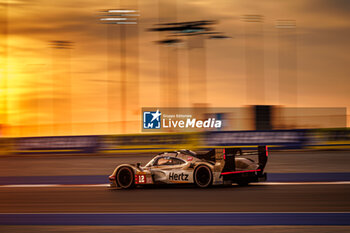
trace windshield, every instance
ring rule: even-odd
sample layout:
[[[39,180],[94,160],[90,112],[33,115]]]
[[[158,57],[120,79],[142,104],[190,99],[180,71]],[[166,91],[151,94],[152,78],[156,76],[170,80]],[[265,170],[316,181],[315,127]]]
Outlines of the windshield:
[[[178,159],[173,158],[173,156],[177,156],[178,152],[166,152],[159,154],[156,156],[145,165],[145,167],[149,167],[153,166],[156,161],[158,164],[159,165],[165,165],[167,164],[172,165],[179,164],[183,163],[183,161]],[[173,160],[175,159],[176,161]],[[173,159],[170,159],[171,158]],[[178,160],[180,161],[177,161]]]
[[[160,166],[165,165],[172,165],[172,161],[170,157],[162,157],[158,159],[156,164],[154,164]]]
[[[155,157],[148,162],[145,166],[146,167],[151,167],[153,165],[154,161],[158,156]]]
[[[176,152],[163,152],[165,153],[161,153],[156,156],[145,165],[145,167],[151,167],[154,163],[155,160],[161,156],[172,156],[176,157],[178,153]]]

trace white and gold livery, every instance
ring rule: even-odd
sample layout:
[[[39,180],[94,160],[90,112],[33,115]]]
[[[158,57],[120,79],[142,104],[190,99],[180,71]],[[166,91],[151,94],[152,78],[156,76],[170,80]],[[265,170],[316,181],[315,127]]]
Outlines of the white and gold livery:
[[[251,182],[266,181],[266,173],[264,173],[264,169],[267,162],[267,158],[268,154],[266,146],[258,146],[258,153],[254,152],[242,153],[241,149],[237,148],[213,149],[206,153],[198,153],[188,150],[183,150],[168,152],[164,152],[157,155],[143,167],[139,164],[119,164],[109,177],[111,188],[133,188],[137,186],[163,184],[194,184],[201,188],[205,188],[214,185],[219,185],[237,183],[240,185],[245,185]],[[249,158],[241,157],[243,155],[250,155],[253,154],[258,154],[258,163]]]

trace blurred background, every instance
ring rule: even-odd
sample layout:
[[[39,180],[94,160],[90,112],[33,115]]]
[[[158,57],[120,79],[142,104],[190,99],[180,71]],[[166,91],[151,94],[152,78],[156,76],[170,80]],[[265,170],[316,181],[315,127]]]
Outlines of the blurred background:
[[[141,107],[171,107],[208,108],[202,114],[219,114],[226,121],[224,130],[286,129],[347,127],[349,123],[350,91],[349,69],[350,55],[346,52],[350,50],[349,37],[349,4],[343,1],[310,0],[282,1],[213,1],[209,0],[177,1],[134,0],[106,1],[88,0],[84,1],[0,0],[0,26],[1,136],[8,137],[141,133]],[[210,111],[211,107],[222,108],[221,112]]]
[[[237,232],[350,232],[350,173],[349,169],[350,129],[350,42],[350,1],[343,0],[126,0],[0,0],[0,232],[162,232],[166,231],[179,232]],[[148,188],[111,192],[107,190],[108,177],[119,163],[147,163],[158,152],[180,149],[204,150],[210,148],[241,148],[245,150],[256,150],[258,144],[269,147],[268,181],[244,187],[221,187],[202,190],[191,187]],[[223,127],[208,130],[163,128],[142,131],[142,113],[144,109],[169,113],[189,114],[200,120],[211,118],[223,121]]]

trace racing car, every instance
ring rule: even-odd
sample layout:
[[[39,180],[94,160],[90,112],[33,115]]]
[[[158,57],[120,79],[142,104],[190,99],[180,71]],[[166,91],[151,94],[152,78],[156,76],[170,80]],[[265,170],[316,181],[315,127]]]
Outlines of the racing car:
[[[239,148],[232,148],[212,149],[204,153],[199,153],[189,150],[182,150],[159,153],[144,166],[139,163],[135,164],[122,164],[118,165],[109,177],[110,184],[110,188],[117,189],[130,189],[138,186],[164,184],[194,184],[201,188],[206,188],[212,185],[231,185],[236,182],[239,185],[247,185],[251,182],[266,181],[266,173],[263,172],[266,165],[268,156],[268,151],[267,146],[258,146],[258,152],[244,152]],[[258,160],[255,161],[245,155],[258,155]]]

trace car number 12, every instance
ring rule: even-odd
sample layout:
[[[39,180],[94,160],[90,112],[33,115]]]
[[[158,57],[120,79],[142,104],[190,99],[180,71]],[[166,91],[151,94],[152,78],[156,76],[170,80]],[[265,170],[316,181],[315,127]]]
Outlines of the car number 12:
[[[138,178],[139,183],[145,183],[145,176],[143,175],[139,175],[139,180]]]

